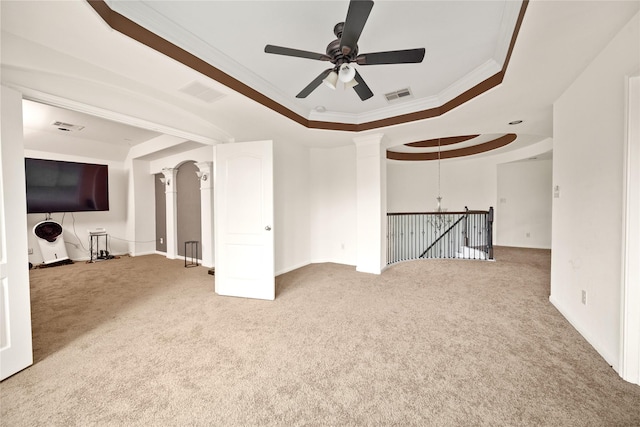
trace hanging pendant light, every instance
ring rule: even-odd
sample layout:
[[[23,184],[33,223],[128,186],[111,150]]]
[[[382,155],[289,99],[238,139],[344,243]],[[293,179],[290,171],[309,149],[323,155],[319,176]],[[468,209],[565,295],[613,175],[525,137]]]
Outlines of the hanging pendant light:
[[[438,139],[438,195],[436,199],[437,199],[437,212],[442,212],[442,208],[441,201],[442,203],[441,188],[441,141],[439,137]]]

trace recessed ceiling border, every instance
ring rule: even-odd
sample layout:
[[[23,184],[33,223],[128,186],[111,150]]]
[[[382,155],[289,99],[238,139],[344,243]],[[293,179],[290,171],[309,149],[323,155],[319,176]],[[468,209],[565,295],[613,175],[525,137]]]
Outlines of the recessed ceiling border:
[[[518,139],[516,134],[511,133],[481,144],[463,148],[436,152],[400,152],[387,150],[387,159],[391,160],[408,161],[424,161],[462,157],[482,153],[500,148],[509,144]]]
[[[179,47],[122,15],[111,9],[105,0],[85,0],[109,27],[157,51],[214,80],[307,128],[340,131],[359,132],[412,122],[440,116],[465,103],[500,84],[503,80],[522,24],[529,0],[523,0],[503,66],[499,72],[440,106],[424,110],[358,124],[310,120],[298,114],[203,60]]]
[[[443,146],[460,143],[480,136],[481,135],[467,135],[465,136],[458,136],[441,138],[437,139],[433,139],[410,143],[404,144],[405,146],[412,147],[418,147],[422,148]]]

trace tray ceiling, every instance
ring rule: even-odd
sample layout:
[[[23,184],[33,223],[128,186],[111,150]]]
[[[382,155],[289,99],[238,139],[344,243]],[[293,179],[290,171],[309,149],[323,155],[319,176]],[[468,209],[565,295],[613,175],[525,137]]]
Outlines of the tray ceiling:
[[[375,95],[367,101],[361,101],[353,90],[340,85],[334,90],[322,85],[304,99],[296,98],[297,94],[327,67],[327,62],[264,53],[265,44],[271,44],[320,53],[324,53],[327,45],[335,38],[332,27],[345,20],[349,1],[135,1],[107,1],[111,9],[269,98],[307,120],[357,124],[437,108],[500,72],[505,64],[522,5],[521,1],[376,1],[358,43],[360,53],[425,47],[426,55],[423,63],[361,66],[356,67]],[[395,92],[409,88],[412,94],[389,102],[385,94]]]

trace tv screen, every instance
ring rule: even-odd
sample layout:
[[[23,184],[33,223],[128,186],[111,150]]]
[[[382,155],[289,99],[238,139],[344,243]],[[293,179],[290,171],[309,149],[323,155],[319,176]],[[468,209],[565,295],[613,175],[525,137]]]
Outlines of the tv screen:
[[[25,163],[27,213],[77,212],[84,211],[109,211],[108,181],[108,166],[106,165],[26,158]]]

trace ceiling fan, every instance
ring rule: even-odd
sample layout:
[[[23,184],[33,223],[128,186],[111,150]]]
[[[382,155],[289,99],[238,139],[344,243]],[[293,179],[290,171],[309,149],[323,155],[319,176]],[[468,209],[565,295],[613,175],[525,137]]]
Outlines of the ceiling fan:
[[[370,0],[351,0],[348,9],[346,20],[335,25],[334,32],[337,38],[328,45],[325,54],[271,45],[266,45],[264,50],[266,53],[297,57],[331,62],[334,66],[322,72],[295,97],[300,98],[305,98],[323,82],[335,89],[338,80],[342,81],[346,87],[352,87],[363,102],[372,97],[373,93],[352,64],[367,65],[411,63],[421,63],[425,54],[425,48],[358,54],[358,47],[357,43],[373,6],[374,2]]]

